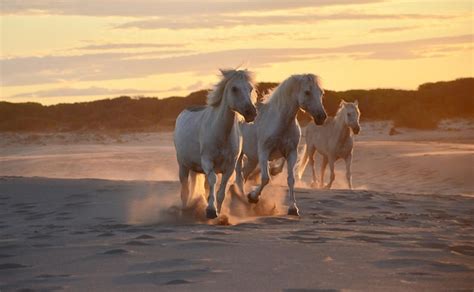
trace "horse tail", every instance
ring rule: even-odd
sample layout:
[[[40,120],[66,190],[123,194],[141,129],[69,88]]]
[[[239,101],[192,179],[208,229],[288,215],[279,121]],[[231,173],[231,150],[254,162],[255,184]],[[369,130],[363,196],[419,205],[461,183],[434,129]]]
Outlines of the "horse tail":
[[[309,153],[307,145],[305,144],[303,147],[302,151],[304,152],[303,158],[299,160],[297,164],[297,172],[298,178],[300,181],[302,177],[307,164],[309,159]]]

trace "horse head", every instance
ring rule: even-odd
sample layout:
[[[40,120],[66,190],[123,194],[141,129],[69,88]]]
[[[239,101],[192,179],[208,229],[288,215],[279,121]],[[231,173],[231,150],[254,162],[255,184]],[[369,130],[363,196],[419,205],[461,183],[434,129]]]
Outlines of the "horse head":
[[[302,75],[298,75],[297,81],[299,86],[296,87],[297,93],[296,91],[299,107],[310,114],[313,118],[316,125],[322,125],[326,119],[327,115],[322,102],[322,98],[324,94],[324,91],[320,85],[318,77],[312,74],[306,74]]]
[[[359,121],[360,117],[360,111],[358,107],[358,101],[352,102],[354,103],[348,102],[343,101],[345,100],[341,100],[341,102],[340,106],[343,112],[342,112],[344,119],[345,124],[352,129],[353,133],[357,135],[360,131],[360,125]]]
[[[257,111],[255,107],[256,97],[253,80],[250,72],[246,70],[221,70],[222,75],[226,80],[223,94],[230,109],[242,115],[246,122],[253,122],[257,114]]]

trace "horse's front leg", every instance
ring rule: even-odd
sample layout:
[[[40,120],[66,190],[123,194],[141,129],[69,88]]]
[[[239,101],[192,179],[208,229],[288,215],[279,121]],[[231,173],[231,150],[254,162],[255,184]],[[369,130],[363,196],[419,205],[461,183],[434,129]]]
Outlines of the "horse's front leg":
[[[222,204],[225,198],[226,187],[228,182],[234,171],[234,167],[230,167],[223,173],[217,196],[217,209],[219,214],[221,211]]]
[[[349,189],[352,189],[352,185],[351,168],[352,158],[352,154],[350,154],[345,158],[346,168],[346,177]]]
[[[324,155],[323,154],[323,158],[321,164],[320,182],[320,188],[323,188],[324,186],[325,171],[328,163],[328,157]]]
[[[216,173],[215,173],[214,169],[214,165],[212,161],[208,159],[202,157],[201,161],[202,167],[206,175],[208,184],[209,186],[209,190],[208,205],[206,209],[206,217],[210,219],[215,219],[218,215],[216,205],[216,201],[215,186],[217,179]]]
[[[257,203],[263,189],[269,182],[270,178],[268,166],[269,153],[268,149],[263,151],[259,151],[259,161],[261,172],[261,184],[254,190],[250,192],[247,196],[249,203]]]
[[[287,167],[288,175],[287,179],[289,198],[289,204],[288,215],[300,216],[299,215],[299,210],[296,204],[296,201],[294,193],[294,187],[295,181],[294,174],[295,166],[297,159],[297,153],[296,148],[293,152],[292,150],[287,157]]]

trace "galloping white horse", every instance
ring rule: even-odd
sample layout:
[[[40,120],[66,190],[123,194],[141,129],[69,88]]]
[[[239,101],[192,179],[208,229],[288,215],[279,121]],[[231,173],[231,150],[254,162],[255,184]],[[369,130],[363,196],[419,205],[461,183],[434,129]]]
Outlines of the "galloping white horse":
[[[329,182],[326,186],[327,189],[331,188],[333,182],[335,178],[334,169],[334,162],[341,158],[345,160],[346,166],[346,176],[349,188],[352,189],[351,168],[354,138],[350,130],[357,135],[360,130],[359,117],[360,119],[360,112],[358,106],[358,100],[353,103],[341,101],[339,108],[334,118],[328,118],[322,127],[317,127],[311,124],[307,126],[306,133],[306,148],[305,153],[298,170],[298,176],[300,180],[309,159],[312,171],[313,179],[312,186],[315,187],[317,183],[314,158],[316,149],[323,157],[321,168],[320,187],[324,187],[324,179],[325,169],[328,163],[329,163],[331,173]]]
[[[296,119],[297,111],[301,109],[311,114],[316,124],[322,124],[326,118],[326,114],[322,104],[322,96],[324,92],[320,85],[317,77],[311,73],[303,75],[293,75],[281,83],[270,96],[265,103],[259,107],[259,113],[254,124],[245,124],[241,126],[244,144],[242,153],[239,157],[236,170],[236,183],[240,192],[244,195],[243,176],[248,176],[259,162],[261,173],[261,183],[258,188],[248,194],[247,198],[250,203],[257,203],[263,189],[269,182],[270,176],[268,162],[282,157],[286,159],[288,171],[287,181],[289,189],[289,197],[290,201],[288,215],[299,215],[294,194],[294,169],[297,159],[297,148],[301,134],[300,128]],[[245,173],[242,173],[242,166],[243,154],[247,156],[247,163],[243,168]]]
[[[224,200],[227,183],[234,171],[237,159],[241,150],[242,139],[238,126],[238,119],[236,112],[242,115],[247,123],[254,120],[256,116],[256,109],[254,105],[256,98],[253,81],[250,73],[246,70],[221,70],[222,79],[209,94],[207,100],[207,106],[191,108],[181,112],[176,121],[174,140],[179,168],[179,176],[181,184],[181,196],[183,210],[187,205],[190,192],[188,178],[190,171],[206,174],[209,190],[209,197],[205,215],[209,218],[216,218]],[[217,178],[216,173],[223,173],[217,196],[217,209],[216,204],[215,186]]]

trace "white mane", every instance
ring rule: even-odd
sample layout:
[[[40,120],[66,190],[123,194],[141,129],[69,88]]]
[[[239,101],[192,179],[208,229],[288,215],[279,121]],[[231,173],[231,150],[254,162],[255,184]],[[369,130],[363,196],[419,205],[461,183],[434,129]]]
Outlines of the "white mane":
[[[250,71],[246,70],[240,70],[232,69],[224,70],[220,69],[223,78],[215,85],[213,90],[208,93],[207,100],[207,105],[215,107],[219,105],[224,95],[224,91],[227,83],[228,82],[233,79],[239,79],[247,81],[253,83],[253,75]]]
[[[288,78],[282,82],[279,86],[272,90],[264,97],[263,102],[265,104],[274,104],[278,108],[287,108],[293,104],[294,102],[291,97],[293,96],[292,92],[293,92],[296,86],[300,85],[303,81],[316,83],[321,90],[322,90],[320,83],[319,77],[313,74],[302,74],[300,75],[293,75]]]

